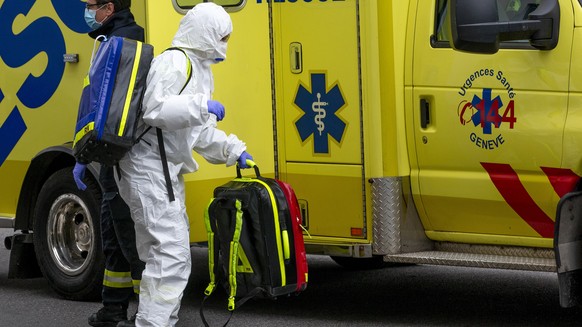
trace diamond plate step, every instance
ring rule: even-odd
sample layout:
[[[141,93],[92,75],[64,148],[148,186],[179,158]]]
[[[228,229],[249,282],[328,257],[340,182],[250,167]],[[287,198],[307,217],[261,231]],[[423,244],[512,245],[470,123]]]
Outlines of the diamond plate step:
[[[478,246],[470,245],[452,245],[449,243],[444,243],[437,246],[437,250],[431,251],[416,252],[388,255],[384,255],[384,261],[390,262],[422,264],[459,266],[489,268],[508,269],[539,271],[556,272],[556,265],[553,251],[550,249],[539,249],[512,247]]]

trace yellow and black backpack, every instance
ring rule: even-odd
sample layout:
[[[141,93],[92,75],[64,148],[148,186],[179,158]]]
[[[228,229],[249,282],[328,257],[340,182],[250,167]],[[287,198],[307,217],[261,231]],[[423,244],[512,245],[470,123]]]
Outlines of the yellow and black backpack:
[[[153,56],[153,46],[138,41],[115,36],[108,38],[101,36],[97,39],[104,39],[97,51],[92,57],[89,72],[84,81],[84,86],[80,102],[73,144],[73,153],[77,161],[85,163],[94,161],[112,166],[134,145],[137,139],[137,127],[142,111],[142,101],[146,86],[146,79]]]
[[[210,282],[205,291],[205,296],[200,312],[203,323],[209,326],[203,314],[204,302],[220,284],[228,296],[228,310],[232,312],[248,300],[255,297],[272,299],[301,292],[307,287],[307,263],[303,238],[299,206],[294,193],[289,185],[274,179],[261,177],[258,167],[249,160],[255,171],[256,177],[242,177],[237,165],[237,178],[215,189],[214,196],[209,205],[205,215],[205,221],[208,237]]]
[[[96,41],[105,37],[91,61],[91,65],[85,81],[80,102],[73,144],[73,154],[78,162],[87,163],[95,161],[110,166],[116,165],[119,161],[144,134],[150,130],[151,126],[147,127],[144,132],[138,135],[138,125],[142,116],[142,102],[146,86],[147,77],[153,57],[153,46],[141,42],[112,35],[108,40],[105,36],[99,36]],[[171,185],[162,133],[162,129],[156,128],[162,163],[170,202],[175,200]],[[179,50],[187,57],[187,80],[179,93],[182,93],[192,78],[192,63],[183,49],[176,47],[172,47],[165,50]]]

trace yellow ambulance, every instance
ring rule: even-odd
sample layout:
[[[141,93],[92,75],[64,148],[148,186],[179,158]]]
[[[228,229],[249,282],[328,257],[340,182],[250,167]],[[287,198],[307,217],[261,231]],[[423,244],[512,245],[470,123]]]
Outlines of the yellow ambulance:
[[[215,0],[230,12],[234,26],[226,62],[214,66],[215,98],[225,104],[227,115],[220,127],[244,139],[264,175],[284,180],[294,187],[300,202],[308,253],[329,255],[344,267],[375,267],[387,262],[449,265],[551,271],[559,274],[561,306],[575,306],[582,294],[573,285],[582,282],[582,212],[579,183],[582,167],[582,63],[582,5],[580,0]],[[0,226],[15,229],[5,242],[11,253],[9,277],[24,278],[43,274],[59,294],[72,299],[88,299],[99,294],[103,265],[99,229],[100,188],[97,181],[98,166],[92,166],[88,191],[80,192],[73,183],[71,144],[79,96],[93,46],[83,16],[84,2],[77,0],[0,0]],[[132,10],[157,54],[169,47],[183,13],[202,0],[132,0]],[[186,176],[192,245],[205,243],[202,213],[214,188],[235,177],[234,168],[203,164],[199,172]]]

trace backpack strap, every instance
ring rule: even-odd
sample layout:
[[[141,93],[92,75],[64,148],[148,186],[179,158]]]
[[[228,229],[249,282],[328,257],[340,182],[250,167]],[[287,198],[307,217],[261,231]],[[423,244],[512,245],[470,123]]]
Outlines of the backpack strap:
[[[192,77],[192,64],[190,59],[186,53],[182,48],[176,47],[171,47],[167,49],[163,52],[167,51],[176,50],[182,52],[186,57],[188,62],[187,73],[187,78],[186,82],[179,93],[180,95],[190,81]]]
[[[216,278],[217,274],[219,255],[219,240],[216,236],[217,230],[217,222],[215,218],[211,222],[209,212],[216,199],[212,198],[204,213],[204,219],[208,240],[208,262],[210,282],[204,292],[205,295],[201,304],[199,312],[202,321],[205,327],[210,327],[210,326],[205,317],[204,312],[204,306],[205,302],[210,296],[216,288],[217,282]],[[228,324],[232,316],[233,312],[231,310],[229,317],[222,327],[224,327]]]
[[[172,47],[167,49],[163,52],[170,50],[174,50],[181,51],[186,57],[188,61],[187,74],[187,79],[182,88],[178,94],[181,94],[189,83],[192,77],[192,64],[189,57],[187,55],[184,50],[178,47]],[[136,143],[140,141],[145,134],[151,129],[151,126],[148,126],[144,132],[142,132],[136,140]]]
[[[166,155],[164,142],[162,133],[162,129],[156,127],[156,131],[158,142],[161,159],[163,167],[163,171],[165,179],[167,189],[170,202],[174,202],[175,198],[172,185],[171,183],[171,179],[169,174],[169,170],[168,163]]]
[[[230,242],[229,261],[229,278],[230,292],[228,300],[228,310],[232,312],[235,308],[235,299],[237,287],[236,276],[237,269],[238,263],[238,255],[239,243],[242,227],[243,220],[242,219],[243,214],[241,202],[237,199],[235,203],[236,210],[235,219],[235,227],[233,233],[232,241]]]
[[[209,270],[210,282],[204,293],[208,296],[213,292],[216,286],[216,263],[218,260],[218,253],[214,230],[215,226],[210,220],[209,209],[213,202],[215,198],[212,198],[206,209],[204,213],[204,220],[207,232],[208,244],[208,264]]]
[[[230,287],[228,302],[228,309],[230,313],[229,317],[222,327],[227,325],[232,317],[235,307],[241,305],[250,298],[255,296],[258,292],[249,297],[235,303],[235,299],[237,286],[236,279],[236,271],[238,263],[238,250],[243,221],[243,214],[241,201],[236,199],[234,203],[234,215],[226,218],[230,219],[234,218],[235,223],[232,232],[230,230],[228,236],[232,235],[229,245],[228,270],[228,283]],[[217,282],[216,277],[218,266],[219,255],[218,251],[219,245],[219,240],[216,236],[220,227],[219,223],[216,219],[211,221],[209,212],[213,204],[226,199],[220,197],[212,199],[205,212],[204,216],[208,239],[208,249],[210,282],[205,291],[205,295],[200,308],[200,316],[205,327],[210,327],[204,315],[204,303],[215,290]]]
[[[230,238],[228,258],[228,283],[230,287],[228,302],[229,317],[222,326],[226,327],[233,315],[235,308],[240,308],[244,303],[262,293],[267,293],[263,287],[256,287],[249,292],[242,298],[236,301],[235,299],[237,288],[236,277],[238,262],[238,252],[243,223],[243,219],[242,202],[238,199],[228,199],[220,196],[211,200],[205,212],[204,216],[208,239],[208,247],[210,282],[205,291],[205,296],[202,301],[199,312],[202,321],[205,327],[211,327],[204,316],[204,306],[206,301],[213,292],[217,284],[217,271],[219,267],[219,252],[221,232],[223,237]],[[235,213],[227,216],[228,221],[219,222],[217,216],[210,217],[210,211],[213,210],[215,205],[219,205],[220,202],[226,208],[232,207],[230,211]],[[234,219],[234,229],[227,224]]]
[[[168,163],[166,155],[164,141],[162,131],[161,129],[156,127],[156,131],[161,159],[163,167],[163,171],[167,189],[170,202],[173,202],[175,199],[169,171]],[[189,58],[183,49],[176,47],[172,47],[165,50],[165,51],[172,50],[177,50],[182,52],[186,56],[188,64],[187,71],[187,77],[186,81],[184,85],[178,94],[181,94],[189,83],[192,77],[192,64]],[[140,135],[136,141],[137,143],[142,138],[144,134],[148,132],[151,128],[151,126],[147,126],[149,127]]]

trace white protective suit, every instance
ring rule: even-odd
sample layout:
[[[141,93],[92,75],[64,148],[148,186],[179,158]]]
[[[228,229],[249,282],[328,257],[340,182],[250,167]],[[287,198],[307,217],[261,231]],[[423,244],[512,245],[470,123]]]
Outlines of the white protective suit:
[[[246,147],[236,136],[227,134],[216,128],[216,117],[208,113],[207,103],[213,91],[213,80],[210,66],[218,58],[225,58],[226,42],[221,40],[232,32],[232,24],[230,18],[223,8],[212,3],[203,3],[196,6],[184,16],[171,46],[183,48],[192,62],[192,78],[183,92],[179,94],[187,79],[188,58],[180,51],[173,50],[164,52],[154,59],[147,80],[147,87],[144,98],[144,112],[142,130],[149,126],[153,126],[119,163],[120,170],[119,191],[129,206],[135,223],[137,248],[141,260],[146,262],[140,288],[140,298],[136,326],[174,326],[177,321],[180,302],[190,274],[191,264],[189,237],[189,225],[184,203],[184,180],[182,174],[197,171],[198,165],[192,156],[192,149],[212,163],[224,163],[228,166],[234,164]],[[176,199],[173,203],[169,201],[158,145],[155,126],[162,129],[172,186]]]

